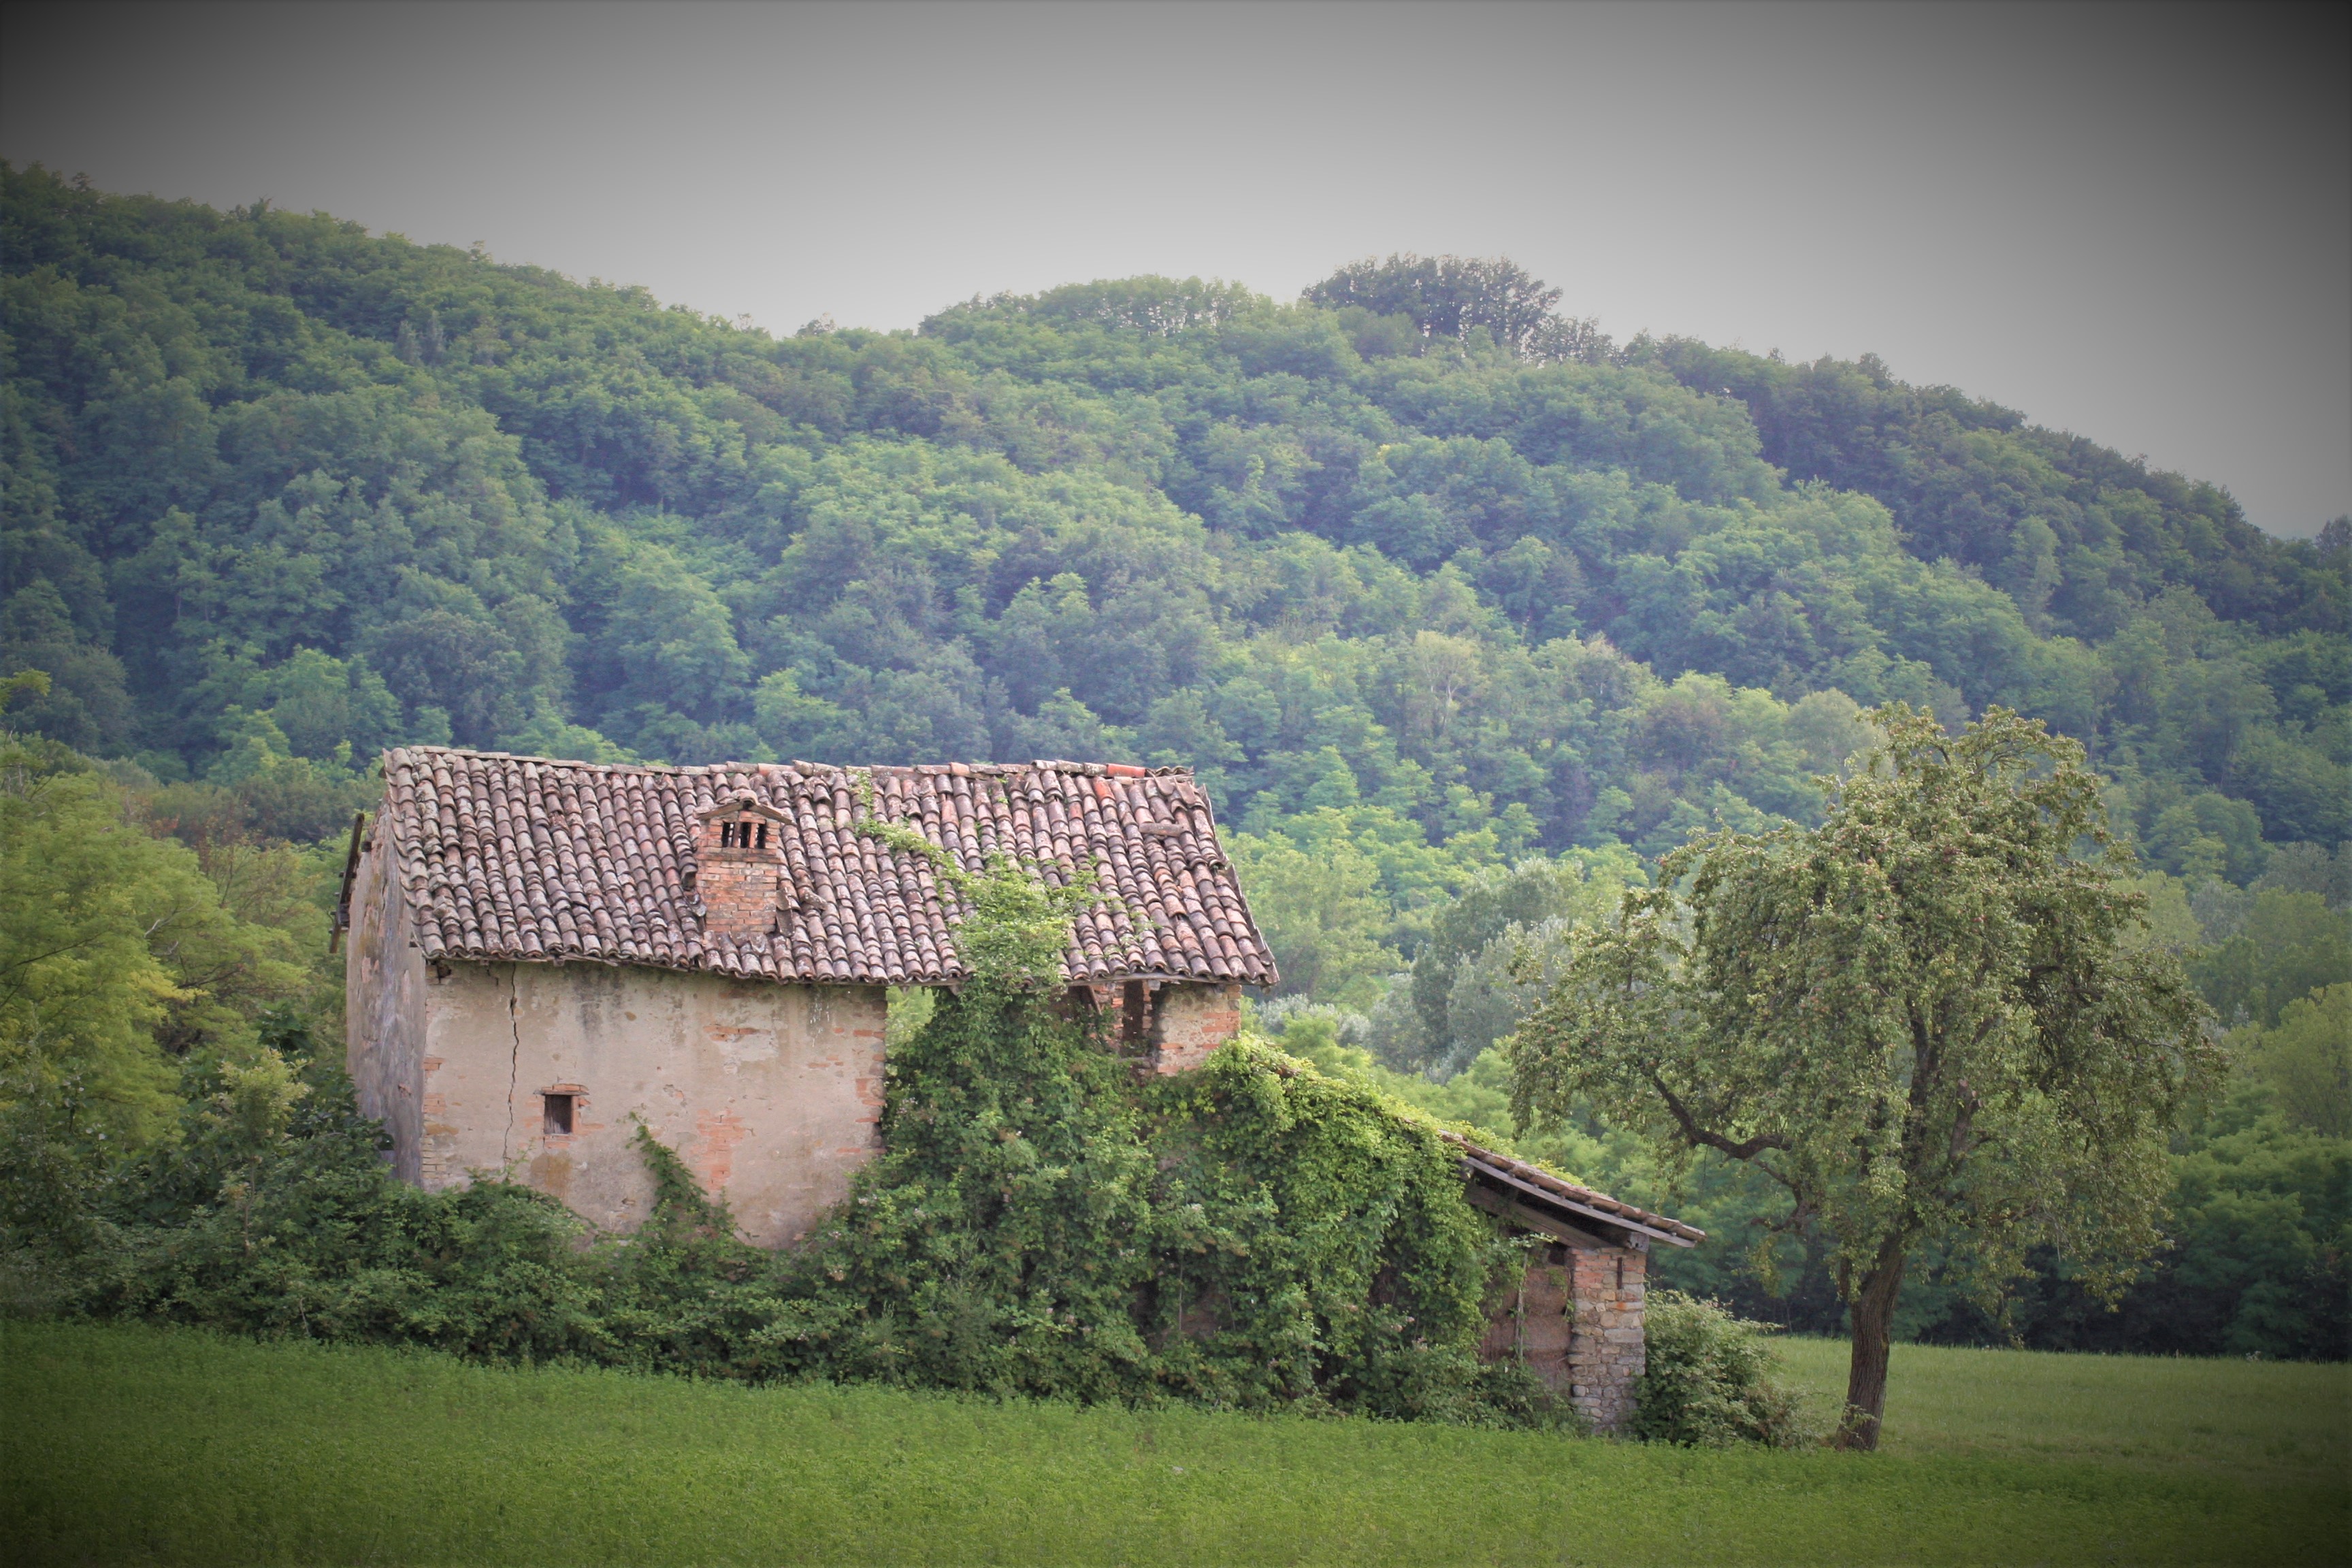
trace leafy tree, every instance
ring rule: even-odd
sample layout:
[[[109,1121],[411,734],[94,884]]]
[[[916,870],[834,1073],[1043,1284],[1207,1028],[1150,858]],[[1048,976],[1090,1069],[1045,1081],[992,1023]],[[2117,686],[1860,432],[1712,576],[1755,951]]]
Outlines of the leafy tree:
[[[2242,1100],[2225,1110],[2176,1163],[2176,1188],[2169,1197],[2177,1250],[2158,1283],[2164,1289],[2147,1304],[2176,1318],[2172,1331],[2208,1353],[2333,1359],[2344,1356],[2352,1322],[2352,1145],[2339,1136],[2319,1135]]]
[[[2284,1008],[2316,990],[2352,977],[2352,916],[2331,909],[2318,892],[2261,889],[2234,933],[2191,962],[2190,972],[2223,1022],[2268,1027],[2278,1024]]]
[[[2103,637],[2168,582],[2194,586],[2222,616],[2282,632],[2303,626],[2336,635],[2352,608],[2338,565],[2351,531],[2294,543],[2264,538],[2220,489],[2161,472],[2078,437],[2029,425],[2019,413],[1946,387],[1917,387],[1899,381],[1877,357],[1798,363],[1673,338],[1640,346],[1635,358],[1666,366],[1686,385],[1738,398],[1750,410],[1769,459],[1797,476],[1869,493],[1886,503],[1921,556],[1966,560],[2016,597],[2021,608],[2074,636]]]
[[[1436,912],[1411,967],[1409,997],[1432,1051],[1429,1064],[1444,1078],[1458,1072],[1514,1025],[1531,1002],[1510,973],[1517,949],[1528,935],[1564,917],[1590,920],[1602,916],[1641,874],[1633,856],[1619,852],[1575,852],[1557,864],[1530,860],[1508,871],[1489,871]],[[1475,996],[1475,1019],[1455,1020],[1455,1000],[1470,1003]],[[1465,971],[1476,975],[1465,989]]]
[[[2323,845],[2308,842],[2288,842],[2275,847],[2263,875],[2254,885],[2255,890],[2273,889],[2317,893],[2325,899],[2330,908],[2341,912],[2352,907],[2352,844],[2341,845],[2333,855]]]
[[[1368,1002],[1377,993],[1377,980],[1397,968],[1397,954],[1380,939],[1390,920],[1377,891],[1379,870],[1373,861],[1344,840],[1313,855],[1285,839],[1263,839],[1244,833],[1234,837],[1228,847],[1251,899],[1252,912],[1274,952],[1286,992]]]
[[[2352,982],[2340,982],[2315,991],[2285,1006],[2274,1029],[2234,1031],[2230,1042],[2248,1078],[2267,1087],[2280,1113],[2288,1122],[2325,1138],[2352,1141]]]
[[[361,660],[343,661],[310,648],[299,648],[286,662],[258,675],[245,704],[267,714],[285,739],[293,755],[320,761],[333,760],[341,749],[345,758],[373,759],[399,731],[399,706],[382,679]]]
[[[58,591],[47,579],[37,579],[0,604],[0,677],[37,668],[50,677],[47,687],[14,704],[13,722],[71,746],[90,749],[118,747],[126,737],[131,713],[121,660],[79,634]]]
[[[2261,817],[2252,805],[2208,791],[2166,809],[2157,817],[2147,841],[2151,857],[2162,868],[2187,879],[2224,875],[2241,886],[2258,877],[2268,859],[2268,847],[2263,841]]]
[[[246,918],[227,904],[193,850],[127,819],[121,790],[69,756],[44,755],[0,734],[0,1103],[44,1106],[79,1136],[134,1147],[168,1126],[174,1076],[166,1053],[251,1044],[254,1017],[267,1005],[299,995],[305,982],[286,931]]]
[[[559,757],[604,763],[637,763],[643,760],[631,751],[614,742],[593,729],[568,722],[551,704],[542,703],[520,729],[499,737],[496,749],[524,755]]]
[[[1518,355],[1532,358],[1605,358],[1611,345],[1590,321],[1564,321],[1551,313],[1562,291],[1548,287],[1508,260],[1402,255],[1346,266],[1303,293],[1304,300],[1335,310],[1359,309],[1373,318],[1400,317],[1411,321],[1425,339],[1466,341],[1474,331],[1484,331],[1493,342]]]
[[[1888,1346],[1908,1264],[1930,1237],[1966,1236],[1989,1279],[2014,1274],[2028,1245],[2056,1243],[2111,1289],[2156,1245],[2155,1215],[2165,1188],[2165,1138],[2179,1105],[2218,1078],[2218,1058],[2200,1031],[2205,1013],[2171,955],[2131,940],[2142,902],[2124,888],[2130,854],[2105,842],[2096,784],[2078,746],[2000,709],[1950,738],[1927,715],[1895,705],[1875,715],[1887,737],[1850,779],[1831,784],[1821,828],[1706,835],[1664,858],[1656,889],[1627,895],[1621,925],[1580,932],[1559,984],[1514,1038],[1514,1111],[1527,1121],[1561,1121],[1588,1102],[1647,1131],[1677,1156],[1704,1147],[1757,1165],[1789,1194],[1789,1223],[1815,1222],[1833,1245],[1833,1274],[1853,1317],[1853,1359],[1841,1442],[1874,1447],[1884,1406]]]
[[[2259,1059],[2244,1063],[2233,1089],[2181,1142],[2169,1163],[2166,1250],[2118,1301],[2105,1301],[2087,1290],[2066,1267],[2049,1258],[1995,1321],[1972,1321],[1965,1310],[1928,1330],[1937,1336],[2019,1339],[2036,1348],[2136,1353],[2256,1356],[2270,1359],[2342,1360],[2352,1334],[2352,1142],[2319,1131],[2280,1092],[2297,1079],[2274,1083]]]
[[[157,1131],[169,1110],[172,1074],[154,1042],[172,1005],[186,998],[148,939],[148,926],[194,899],[197,878],[190,860],[120,822],[119,809],[100,780],[82,773],[34,777],[26,756],[18,751],[4,759],[9,775],[0,792],[0,1069],[8,1103],[65,1099],[68,1117],[88,1122],[87,1135],[134,1142]]]

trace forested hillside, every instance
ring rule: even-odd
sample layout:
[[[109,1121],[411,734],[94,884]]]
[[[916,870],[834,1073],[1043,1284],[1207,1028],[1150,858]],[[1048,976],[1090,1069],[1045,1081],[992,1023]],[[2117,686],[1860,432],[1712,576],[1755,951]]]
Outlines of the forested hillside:
[[[107,196],[33,170],[7,172],[5,668],[47,668],[58,687],[16,721],[155,773],[237,784],[295,759],[312,783],[401,739],[664,760],[1104,756],[1193,763],[1252,840],[1262,879],[1328,906],[1288,942],[1297,985],[1358,998],[1421,934],[1417,918],[1479,869],[1535,850],[1667,847],[1697,824],[1811,811],[1805,780],[1854,743],[1857,707],[1899,696],[1953,717],[1999,701],[2085,739],[2156,865],[2249,883],[2277,843],[2347,837],[2347,531],[2284,543],[2247,526],[2227,498],[1945,390],[1905,387],[1874,363],[1793,366],[1674,341],[1612,347],[1533,280],[1496,263],[1351,268],[1288,306],[1227,286],[1142,278],[951,307],[909,335],[812,328],[781,342],[612,289],[310,216]]]
[[[953,305],[908,334],[811,327],[782,341],[618,289],[385,236],[330,217],[106,195],[39,169],[0,168],[5,521],[0,538],[0,674],[37,669],[5,721],[104,759],[156,825],[202,849],[322,838],[367,800],[377,750],[415,741],[614,760],[1094,758],[1192,764],[1212,790],[1290,994],[1267,1014],[1297,1049],[1368,1046],[1391,1068],[1431,1071],[1464,1117],[1499,1116],[1492,1046],[1535,994],[1513,961],[1566,921],[1608,916],[1619,889],[1696,826],[1817,819],[1811,785],[1864,739],[1864,708],[1899,698],[1957,720],[2002,703],[2083,739],[2150,868],[2157,939],[2192,953],[2200,985],[2274,1074],[2326,1149],[2271,1184],[2292,1193],[2341,1184],[2340,1004],[2312,992],[2347,976],[2342,841],[2352,835],[2352,523],[2285,542],[2252,529],[2227,496],[1948,389],[1907,386],[1874,360],[1795,364],[1675,339],[1615,344],[1508,263],[1401,258],[1345,268],[1291,303],[1226,285],[1144,277]],[[2262,1186],[2251,1103],[2193,1154],[2210,1193]],[[2310,1244],[2278,1279],[2343,1277],[2343,1225],[2304,1204]],[[1624,1161],[1601,1128],[1576,1159]]]

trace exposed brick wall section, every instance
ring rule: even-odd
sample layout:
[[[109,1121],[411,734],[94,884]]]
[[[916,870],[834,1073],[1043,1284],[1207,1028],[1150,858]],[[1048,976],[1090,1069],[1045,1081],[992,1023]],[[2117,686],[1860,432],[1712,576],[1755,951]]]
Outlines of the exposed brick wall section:
[[[731,850],[707,852],[698,869],[697,893],[705,910],[705,930],[710,933],[739,937],[767,933],[775,924],[780,883],[779,866],[771,856]]]
[[[1151,1029],[1152,1069],[1162,1076],[1190,1070],[1202,1065],[1213,1051],[1238,1033],[1242,1023],[1240,986],[1171,983],[1159,994]]]
[[[1596,1431],[1615,1431],[1632,1412],[1633,1386],[1645,1366],[1643,1330],[1646,1254],[1623,1248],[1552,1244],[1538,1248],[1531,1258],[1517,1290],[1503,1302],[1482,1343],[1481,1354],[1488,1360],[1517,1360],[1553,1389],[1565,1393]]]

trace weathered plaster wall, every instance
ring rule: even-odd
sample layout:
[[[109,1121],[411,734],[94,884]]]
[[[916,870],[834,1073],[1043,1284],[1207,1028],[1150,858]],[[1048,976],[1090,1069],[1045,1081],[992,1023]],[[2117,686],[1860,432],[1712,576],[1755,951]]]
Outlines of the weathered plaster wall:
[[[650,969],[589,964],[451,963],[444,978],[428,973],[421,1180],[430,1189],[465,1182],[475,1170],[502,1170],[561,1199],[601,1228],[630,1229],[647,1214],[652,1184],[632,1141],[637,1116],[688,1164],[708,1191],[724,1194],[744,1235],[760,1245],[789,1245],[845,1193],[850,1173],[878,1150],[886,1001],[880,987],[781,985]],[[546,1131],[543,1096],[552,1090],[578,1096],[571,1134]]]
[[[1518,1290],[1490,1325],[1480,1352],[1489,1360],[1517,1359],[1553,1389],[1564,1392],[1597,1431],[1613,1430],[1632,1413],[1633,1386],[1645,1366],[1643,1329],[1646,1254],[1623,1248],[1553,1242],[1532,1256]]]
[[[1240,985],[1171,983],[1160,995],[1153,1026],[1153,1067],[1160,1074],[1182,1072],[1201,1066],[1216,1048],[1235,1036],[1241,1026]]]
[[[394,1139],[394,1169],[405,1181],[421,1182],[420,1152],[427,1133],[424,1058],[427,974],[421,952],[414,944],[406,907],[393,876],[387,837],[379,823],[359,864],[351,900],[352,928],[346,938],[347,1063],[362,1113],[383,1122]]]

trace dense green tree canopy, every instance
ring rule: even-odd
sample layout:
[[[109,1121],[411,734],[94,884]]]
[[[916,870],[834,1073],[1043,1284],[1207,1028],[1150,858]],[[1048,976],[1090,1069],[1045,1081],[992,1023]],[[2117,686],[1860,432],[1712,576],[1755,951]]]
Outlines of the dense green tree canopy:
[[[220,847],[208,858],[131,816],[121,790],[62,748],[26,747],[0,731],[0,1120],[28,1106],[42,1106],[87,1139],[119,1149],[135,1147],[169,1122],[176,1072],[170,1057],[199,1048],[233,1058],[255,1046],[254,1020],[265,1006],[299,996],[308,983],[289,931],[265,918],[271,883],[285,876],[284,857]]]

